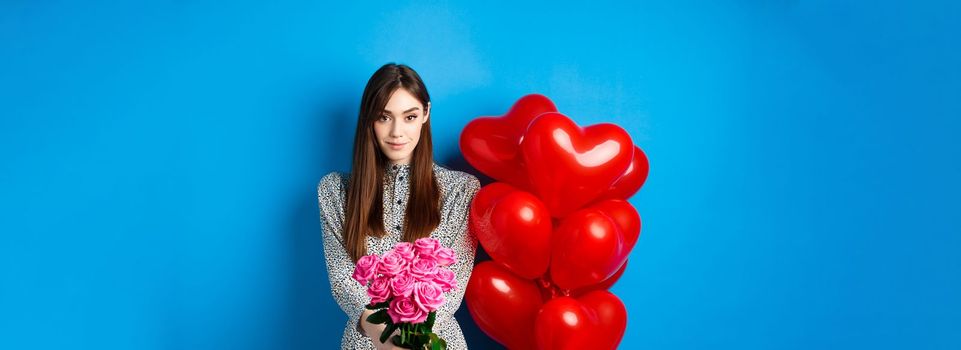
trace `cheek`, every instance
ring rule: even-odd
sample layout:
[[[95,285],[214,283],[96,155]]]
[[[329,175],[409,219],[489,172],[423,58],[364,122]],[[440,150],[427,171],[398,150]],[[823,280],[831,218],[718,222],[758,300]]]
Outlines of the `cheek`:
[[[424,125],[419,123],[418,123],[415,125],[411,125],[409,130],[408,128],[407,131],[407,136],[409,136],[411,140],[415,141],[420,140],[420,135],[421,125]]]
[[[378,141],[382,139],[386,138],[387,134],[390,130],[388,128],[382,125],[378,124],[374,124],[374,125],[373,129],[376,137],[377,137]]]
[[[419,123],[413,123],[410,127],[408,131],[408,135],[414,140],[418,140],[420,136],[423,124],[418,122]]]

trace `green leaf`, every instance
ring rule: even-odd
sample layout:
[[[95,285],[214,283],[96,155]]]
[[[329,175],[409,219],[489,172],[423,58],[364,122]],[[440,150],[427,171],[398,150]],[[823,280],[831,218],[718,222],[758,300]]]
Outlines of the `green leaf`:
[[[442,350],[446,350],[447,348],[447,344],[445,340],[439,338],[440,343],[441,347]]]
[[[389,302],[384,302],[374,304],[370,304],[366,306],[366,309],[372,310],[376,310],[383,309],[389,307]]]
[[[434,324],[436,317],[436,312],[432,311],[433,312],[430,312],[424,324],[427,328],[425,329],[428,331],[432,331],[432,328]]]
[[[382,343],[386,343],[391,334],[398,328],[398,324],[389,323],[388,325],[382,333],[380,337],[380,342]]]
[[[416,335],[417,339],[417,343],[423,345],[428,344],[430,340],[429,336],[426,334],[418,334]]]
[[[386,309],[384,309],[374,313],[367,317],[367,321],[373,324],[382,324],[387,322],[389,317]]]
[[[429,333],[429,335],[431,342],[431,350],[440,350],[441,348],[440,340],[438,336],[434,333]]]

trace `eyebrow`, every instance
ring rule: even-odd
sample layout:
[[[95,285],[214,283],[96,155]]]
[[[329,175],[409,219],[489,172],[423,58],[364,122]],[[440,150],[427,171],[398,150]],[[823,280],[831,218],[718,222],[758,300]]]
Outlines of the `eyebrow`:
[[[414,111],[419,109],[419,107],[412,107],[400,113],[401,114],[403,114]],[[385,109],[383,112],[388,114],[392,113],[391,112]]]

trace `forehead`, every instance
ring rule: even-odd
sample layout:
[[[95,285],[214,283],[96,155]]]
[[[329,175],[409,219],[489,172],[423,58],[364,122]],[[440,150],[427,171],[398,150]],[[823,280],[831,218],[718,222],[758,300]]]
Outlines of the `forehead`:
[[[384,111],[397,114],[415,108],[422,109],[423,107],[420,101],[406,90],[405,88],[400,88],[394,91],[385,106]]]

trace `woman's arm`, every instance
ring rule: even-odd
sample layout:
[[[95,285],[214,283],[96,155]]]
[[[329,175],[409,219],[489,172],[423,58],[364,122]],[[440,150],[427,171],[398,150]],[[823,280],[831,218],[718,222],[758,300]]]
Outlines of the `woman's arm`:
[[[457,289],[445,293],[446,301],[437,313],[437,322],[447,322],[460,306],[474,265],[477,243],[474,233],[469,230],[469,208],[472,200],[480,188],[479,180],[475,176],[468,175],[465,180],[455,188],[451,195],[455,197],[447,203],[455,206],[449,215],[449,224],[454,233],[454,242],[444,242],[444,244],[455,251],[457,259],[455,263],[450,266],[451,270],[455,273],[457,282]]]
[[[325,176],[318,185],[318,196],[323,232],[323,239],[324,253],[332,295],[340,307],[351,320],[359,320],[369,300],[365,287],[361,285],[351,277],[354,269],[355,265],[347,253],[342,241],[341,235],[344,220],[341,176],[335,172]]]

